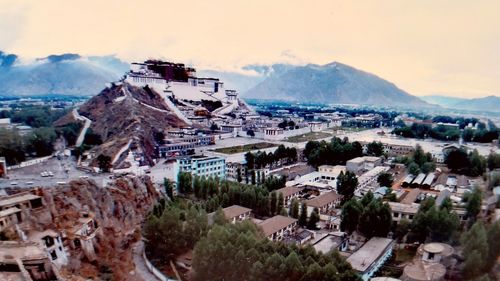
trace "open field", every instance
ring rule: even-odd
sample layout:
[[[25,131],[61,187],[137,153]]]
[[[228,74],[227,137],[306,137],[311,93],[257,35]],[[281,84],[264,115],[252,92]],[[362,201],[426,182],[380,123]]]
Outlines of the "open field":
[[[308,133],[291,137],[287,138],[285,141],[297,143],[302,142],[320,139],[326,138],[332,136],[332,134],[331,133],[323,132],[311,132],[309,133]]]
[[[250,144],[235,146],[219,148],[212,150],[215,152],[227,154],[233,154],[251,151],[253,150],[269,148],[279,146],[276,144],[265,142],[260,142],[258,143]]]

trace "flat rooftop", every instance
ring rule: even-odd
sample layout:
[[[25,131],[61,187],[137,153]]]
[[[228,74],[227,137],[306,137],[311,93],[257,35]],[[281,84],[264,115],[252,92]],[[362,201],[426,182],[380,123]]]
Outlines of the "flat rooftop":
[[[29,201],[35,199],[41,198],[42,197],[29,193],[26,194],[16,195],[7,196],[7,197],[0,198],[0,207],[8,206],[17,204],[22,202]]]
[[[0,256],[0,263],[11,263],[15,261],[15,259],[27,260],[34,259],[40,259],[47,258],[45,251],[39,247],[36,243],[32,242],[3,241],[0,241],[0,252],[2,253]]]
[[[19,208],[15,207],[13,207],[0,211],[0,217],[4,217],[21,211]]]
[[[388,203],[390,207],[393,212],[399,212],[411,214],[416,214],[418,211],[420,205],[416,203],[409,204],[405,204],[397,202],[388,202]]]
[[[360,272],[365,272],[374,262],[378,260],[391,245],[394,241],[391,239],[380,237],[373,237],[367,242],[357,251],[347,258],[347,260],[351,265],[354,269]]]
[[[343,235],[338,235],[328,234],[320,240],[313,245],[314,249],[318,252],[323,252],[321,253],[326,254],[328,253],[334,249],[339,247],[345,239],[341,236]]]

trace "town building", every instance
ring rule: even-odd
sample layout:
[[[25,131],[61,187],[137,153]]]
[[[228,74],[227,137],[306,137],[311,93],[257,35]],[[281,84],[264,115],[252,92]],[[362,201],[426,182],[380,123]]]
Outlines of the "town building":
[[[411,222],[418,211],[420,205],[415,203],[409,204],[405,204],[397,202],[388,202],[389,205],[391,209],[393,221],[395,222],[399,222],[403,219],[405,219]]]
[[[242,221],[250,218],[252,210],[238,205],[233,205],[222,209],[222,210],[226,219],[231,223],[241,222]],[[208,220],[210,225],[213,224],[213,217],[215,214],[215,212],[211,212],[213,213],[208,214]]]
[[[247,174],[247,168],[245,164],[237,162],[226,162],[226,177],[229,179],[237,181],[239,179],[244,180]]]
[[[316,171],[297,177],[293,180],[286,182],[286,186],[298,186],[296,187],[305,186],[315,186],[320,189],[324,189],[325,191],[332,190],[336,190],[336,180],[338,176],[341,172],[345,172],[345,166],[339,166],[341,165],[333,166],[334,167],[325,165],[318,168],[322,171]]]
[[[48,255],[37,243],[33,242],[5,241],[0,241],[0,280],[14,280],[39,281],[64,280],[59,277],[57,269],[52,263]]]
[[[7,163],[5,157],[0,157],[0,178],[4,178],[7,177]]]
[[[240,124],[224,124],[220,126],[222,131],[225,132],[231,133],[233,137],[241,136],[242,134],[242,125]]]
[[[306,207],[307,205],[307,210],[308,216],[311,214],[314,209],[314,208],[318,208],[320,214],[327,214],[332,210],[339,206],[342,200],[343,196],[336,193],[336,192],[332,191],[330,192],[324,193],[314,198],[305,201]]]
[[[297,220],[293,218],[278,215],[273,217],[272,217],[261,222],[259,225],[263,231],[264,235],[268,238],[273,241],[280,241],[289,236],[294,235],[296,230],[297,224]]]
[[[369,170],[358,177],[358,186],[357,188],[361,190],[365,189],[370,185],[371,185],[377,181],[379,175],[388,171],[390,168],[386,166],[378,166]],[[365,192],[361,192],[361,196],[362,195],[368,191],[366,190]],[[373,189],[369,188],[367,189],[371,190]]]
[[[401,280],[406,281],[443,281],[448,267],[452,266],[455,263],[452,256],[455,250],[450,245],[441,243],[429,243],[427,244],[421,245],[417,251],[417,254],[412,262],[405,266]]]
[[[393,247],[395,242],[391,239],[380,237],[373,237],[367,242],[359,249],[346,259],[355,270],[359,273],[363,281],[368,281],[382,266],[392,255]]]
[[[84,256],[91,261],[95,260],[96,258],[95,246],[97,245],[97,237],[100,233],[101,229],[96,220],[94,219],[93,214],[87,213],[83,213],[82,216],[75,223],[71,228],[66,231],[66,235],[70,242],[69,244],[71,249],[75,250],[79,253],[83,253]]]
[[[53,263],[60,267],[68,264],[69,256],[67,252],[63,243],[62,236],[57,232],[51,229],[49,229],[42,231],[33,231],[28,234],[28,240],[36,243],[45,250],[45,251],[50,258],[52,263]]]
[[[211,145],[215,144],[215,136],[213,135],[189,136],[185,137],[182,133],[182,137],[170,139],[166,139],[164,144],[160,145],[155,148],[157,157],[162,158],[174,158],[191,154],[193,154],[196,147]]]
[[[284,201],[284,206],[289,206],[291,203],[293,199],[295,199],[299,198],[300,193],[302,192],[303,188],[295,187],[286,187],[276,190],[276,193],[279,194],[281,193],[283,197]]]
[[[410,145],[390,144],[383,143],[384,149],[384,151],[387,155],[392,157],[403,156],[409,155],[415,151],[415,147]]]
[[[215,177],[223,179],[227,176],[225,171],[226,167],[224,158],[220,157],[213,156],[193,155],[181,159],[177,159],[176,163],[178,167],[178,172],[188,172],[195,176]]]
[[[346,164],[346,170],[354,173],[357,175],[359,175],[365,172],[373,169],[373,168],[382,164],[382,160],[380,157],[370,156],[364,156],[362,157],[358,157],[347,161]]]
[[[342,252],[347,250],[349,242],[348,236],[345,232],[338,231],[329,233],[319,240],[313,244],[314,249],[318,252],[322,252],[323,254],[327,254],[334,250],[337,250]]]

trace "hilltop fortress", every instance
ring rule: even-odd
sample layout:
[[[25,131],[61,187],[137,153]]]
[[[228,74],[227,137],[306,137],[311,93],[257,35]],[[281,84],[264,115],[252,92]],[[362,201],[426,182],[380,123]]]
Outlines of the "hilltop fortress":
[[[124,81],[134,86],[143,87],[147,86],[153,89],[161,95],[169,107],[183,120],[190,124],[209,114],[219,117],[232,112],[248,108],[244,102],[238,98],[237,90],[225,89],[223,82],[216,78],[201,78],[196,76],[196,70],[183,64],[179,63],[166,62],[158,60],[148,60],[142,63],[132,63],[130,71],[126,75]]]

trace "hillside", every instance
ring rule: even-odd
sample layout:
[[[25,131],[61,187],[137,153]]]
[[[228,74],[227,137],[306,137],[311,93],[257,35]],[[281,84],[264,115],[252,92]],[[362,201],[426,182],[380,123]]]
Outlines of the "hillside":
[[[309,65],[293,67],[283,72],[272,73],[263,81],[245,93],[245,97],[259,99],[277,99],[301,102],[305,102],[349,104],[364,104],[386,106],[430,106],[429,104],[411,95],[400,89],[395,85],[372,74],[362,71],[341,63],[334,62],[323,66],[310,64]]]
[[[121,61],[113,56],[93,57],[85,57],[75,54],[51,55],[45,58],[40,58],[28,63],[19,61],[16,55],[0,53],[0,96],[8,97],[15,96],[69,95],[74,96],[89,96],[96,95],[107,83],[115,81],[121,78],[123,74],[128,68],[128,64]]]
[[[145,157],[144,161],[149,164],[152,163],[152,156],[154,152],[154,132],[162,132],[166,129],[176,128],[187,125],[172,113],[159,94],[148,88],[141,88],[132,86],[126,83],[117,85],[113,85],[92,98],[78,108],[78,113],[82,116],[86,117],[91,120],[90,131],[99,135],[103,143],[92,150],[98,155],[101,154],[107,155],[113,158],[120,152],[121,156],[117,164],[126,157],[127,145],[135,150],[143,153]],[[60,126],[77,121],[73,113],[70,113],[54,123],[56,126]]]
[[[455,109],[459,109],[475,111],[481,111],[500,112],[500,97],[496,96],[490,96],[479,98],[471,98],[471,99],[451,97],[445,96],[434,95],[432,96],[424,96],[420,98],[430,103],[439,105],[443,107]]]

